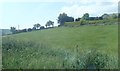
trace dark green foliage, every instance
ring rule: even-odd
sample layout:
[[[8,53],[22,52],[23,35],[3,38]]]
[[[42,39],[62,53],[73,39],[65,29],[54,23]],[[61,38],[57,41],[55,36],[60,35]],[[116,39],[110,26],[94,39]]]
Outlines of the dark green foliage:
[[[41,26],[40,29],[45,29],[45,27],[43,26]]]
[[[36,27],[33,27],[32,30],[36,30]]]
[[[65,19],[67,16],[67,14],[63,13],[64,14],[60,14],[58,17],[58,23],[60,23],[60,25],[63,25],[65,21]]]
[[[34,27],[37,29],[39,29],[41,25],[38,23],[33,25],[35,26]]]
[[[46,22],[48,23],[45,24],[46,28],[47,28],[47,27],[52,25],[52,28],[54,26],[54,22],[50,20]]]
[[[107,14],[104,14],[101,16],[104,20],[107,20],[111,17]]]
[[[89,17],[89,20],[103,20],[103,18],[101,17]]]
[[[16,33],[16,28],[14,27],[10,27],[11,32],[14,34]]]
[[[116,13],[115,15],[114,13],[110,16],[114,19],[116,19],[118,17]]]
[[[31,31],[33,30],[30,28],[28,28],[29,33]]]
[[[74,20],[74,18],[72,17],[67,16],[67,14],[63,13],[64,14],[60,14],[58,17],[58,23],[60,23],[60,25],[64,25],[65,22],[73,22]]]
[[[82,18],[84,20],[89,20],[89,14],[87,13],[85,13]]]
[[[23,30],[18,30],[18,32],[27,32],[27,29],[21,29]]]
[[[73,17],[69,17],[69,15],[66,20],[66,22],[74,22],[74,18]]]
[[[28,29],[21,29],[21,30],[16,30],[15,34],[17,34],[17,33],[23,33],[23,32],[27,32],[28,31]],[[30,30],[30,29],[29,30]]]
[[[75,21],[80,21],[81,18],[76,18]]]

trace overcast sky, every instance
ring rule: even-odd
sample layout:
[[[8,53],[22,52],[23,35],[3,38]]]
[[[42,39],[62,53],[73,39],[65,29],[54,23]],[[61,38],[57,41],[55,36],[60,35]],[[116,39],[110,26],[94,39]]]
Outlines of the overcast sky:
[[[20,28],[20,29],[27,28],[32,28],[34,24],[39,23],[44,26],[47,21],[50,20],[54,21],[56,26],[57,24],[57,18],[59,15],[59,14],[64,12],[67,13],[68,16],[71,16],[75,18],[82,17],[84,13],[89,13],[91,17],[92,16],[100,16],[105,13],[109,13],[107,14],[113,13],[117,13],[118,11],[118,0],[87,0],[1,0],[0,3],[0,29],[8,29],[12,26],[16,27],[16,29],[19,24]]]

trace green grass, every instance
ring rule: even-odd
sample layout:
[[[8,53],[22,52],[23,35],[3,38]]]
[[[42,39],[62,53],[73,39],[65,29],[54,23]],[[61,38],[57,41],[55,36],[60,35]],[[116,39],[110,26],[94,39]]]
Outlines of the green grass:
[[[24,33],[16,34],[3,37],[3,68],[45,68],[85,68],[84,65],[85,64],[84,60],[88,60],[86,59],[89,58],[89,52],[94,50],[96,51],[96,55],[99,54],[102,59],[99,60],[105,59],[101,56],[107,55],[109,60],[108,63],[105,68],[117,68],[118,52],[118,25],[106,25],[104,26],[89,26],[71,27],[61,27],[50,29],[36,31]],[[81,63],[77,64],[74,62],[78,61],[76,60],[79,59]],[[7,50],[7,48],[9,49],[11,50]],[[111,63],[110,61],[111,59]]]
[[[65,21],[64,26],[73,27],[77,27],[81,25],[109,25],[114,24],[118,22],[118,19],[120,19],[120,18],[116,18],[117,19],[113,19],[103,20],[82,20],[75,22],[66,22]]]
[[[77,26],[75,27],[80,26],[80,21],[76,22],[72,23],[74,22],[65,22],[64,26],[71,26],[71,27],[75,26]]]

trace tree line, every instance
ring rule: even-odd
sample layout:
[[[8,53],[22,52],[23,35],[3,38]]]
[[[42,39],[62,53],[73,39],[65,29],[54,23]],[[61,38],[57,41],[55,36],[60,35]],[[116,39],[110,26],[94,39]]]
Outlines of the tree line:
[[[84,20],[107,20],[107,19],[110,19],[113,18],[114,19],[118,17],[120,18],[120,14],[117,15],[117,14],[114,14],[114,13],[110,15],[109,14],[103,14],[102,16],[99,16],[99,17],[91,17],[89,16],[89,13],[86,13],[80,18],[79,16],[78,18],[75,19],[74,17],[71,17],[66,14],[66,13],[61,13],[61,14],[59,14],[58,19],[57,21],[59,25],[58,25],[58,28],[59,26],[63,26],[65,22],[77,22],[77,21],[84,21]],[[34,24],[32,28],[28,28],[28,29],[22,29],[22,30],[19,30],[19,29],[17,30],[15,27],[10,27],[10,29],[11,31],[14,35],[15,33],[21,33],[21,32],[29,32],[29,31],[33,31],[33,30],[42,30],[43,29],[53,28],[54,27],[54,22],[50,20],[46,22],[45,27],[44,26],[41,26],[41,24],[38,23],[36,24]],[[49,27],[52,26],[52,27]],[[46,27],[46,28],[45,28]]]
[[[118,16],[118,15],[114,13],[109,15],[110,14],[103,14],[102,16],[96,17],[91,17],[90,18],[89,13],[85,13],[81,18],[79,17],[75,19],[72,17],[67,16],[67,14],[63,13],[64,14],[60,14],[58,18],[58,22],[61,26],[64,25],[65,22],[75,22],[83,20],[108,20],[112,18],[113,19],[117,18]],[[120,16],[119,15],[119,17],[120,17]]]
[[[54,27],[54,22],[50,20],[48,21],[47,21],[46,25],[45,23],[46,28],[44,26],[40,26],[42,25],[38,23],[36,24],[34,24],[32,28],[24,29],[20,30],[15,28],[16,27],[10,27],[10,31],[14,34],[24,32],[28,32],[36,30],[40,30],[45,29],[52,28]],[[53,27],[50,27],[51,26]]]

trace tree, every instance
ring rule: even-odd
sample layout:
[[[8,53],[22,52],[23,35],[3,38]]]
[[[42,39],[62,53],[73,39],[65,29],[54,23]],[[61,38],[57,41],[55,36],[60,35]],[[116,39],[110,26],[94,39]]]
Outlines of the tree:
[[[27,32],[27,29],[22,29],[21,32]]]
[[[47,22],[45,25],[47,29],[47,26],[51,26],[52,24],[52,28],[54,26],[54,22],[50,20],[48,21]]]
[[[117,14],[114,14],[113,12],[112,17],[113,19],[117,18]]]
[[[28,31],[32,31],[32,29],[30,28],[28,28]]]
[[[65,21],[65,19],[67,16],[67,14],[63,13],[64,14],[60,14],[58,17],[58,23],[60,23],[60,25],[63,25]]]
[[[10,27],[10,31],[14,34],[16,33],[16,28],[14,27]]]
[[[101,17],[99,17],[99,20],[103,20],[103,18]]]
[[[87,13],[85,13],[82,18],[84,20],[89,20],[89,14]]]
[[[41,25],[39,23],[36,24],[37,26],[36,25],[37,29],[40,28]]]
[[[38,29],[38,27],[39,29],[41,25],[38,23],[36,24],[34,24],[34,28]]]
[[[54,22],[51,21],[51,24],[53,28],[54,26]]]
[[[43,26],[41,26],[40,29],[45,29],[45,27]]]
[[[47,22],[45,25],[47,29]]]
[[[33,26],[34,30],[37,28],[37,24],[34,24],[34,28]]]
[[[75,21],[80,21],[81,18],[76,18]]]
[[[58,19],[58,23],[60,23],[60,25],[64,25],[65,22],[73,22],[74,20],[74,18],[72,17],[67,16],[67,14],[65,13],[61,14],[59,14]]]
[[[32,30],[36,30],[36,27],[33,27]]]
[[[110,18],[111,17],[107,14],[103,14],[101,17],[105,20]]]

